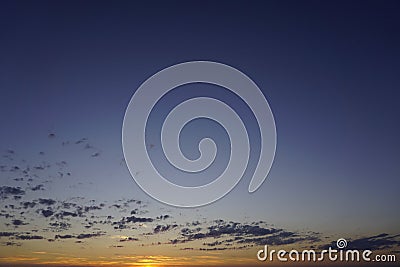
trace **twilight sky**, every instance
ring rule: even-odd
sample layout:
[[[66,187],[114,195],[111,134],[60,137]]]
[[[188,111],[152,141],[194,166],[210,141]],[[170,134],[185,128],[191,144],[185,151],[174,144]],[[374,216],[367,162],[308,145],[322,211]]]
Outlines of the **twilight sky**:
[[[257,264],[256,253],[265,243],[278,248],[321,248],[342,236],[356,247],[390,251],[400,256],[399,174],[400,146],[399,104],[400,94],[400,4],[395,1],[322,1],[208,2],[151,1],[140,4],[129,1],[2,1],[0,7],[0,265],[36,263],[46,266],[61,264],[67,265],[164,266],[196,264],[200,265]],[[239,113],[248,127],[254,149],[248,171],[235,189],[225,197],[211,205],[194,209],[175,208],[158,202],[145,194],[132,179],[123,160],[121,134],[124,112],[135,90],[149,77],[165,67],[193,60],[208,60],[227,64],[247,74],[260,88],[268,100],[275,117],[278,141],[275,161],[267,179],[255,194],[247,191],[259,141],[254,120],[244,103],[217,86],[198,84],[183,86],[169,93],[156,107],[149,123],[149,138],[154,147],[150,153],[165,174],[174,171],[163,159],[159,138],[160,122],[175,105],[192,96],[210,96],[225,101]],[[177,174],[173,181],[185,185],[207,184],[222,171],[227,161],[229,142],[223,128],[208,120],[199,120],[188,125],[181,134],[183,152],[189,157],[196,158],[198,140],[212,135],[219,147],[215,165],[205,172],[190,178]]]

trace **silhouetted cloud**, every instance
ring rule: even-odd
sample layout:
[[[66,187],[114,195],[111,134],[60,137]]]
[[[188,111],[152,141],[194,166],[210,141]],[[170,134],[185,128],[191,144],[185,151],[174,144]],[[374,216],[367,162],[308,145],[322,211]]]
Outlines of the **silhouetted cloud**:
[[[64,219],[66,217],[77,217],[78,215],[77,213],[73,212],[66,211],[62,211],[54,215],[57,219]]]
[[[42,210],[41,212],[44,217],[49,217],[53,215],[55,213],[51,210],[47,209],[48,210]]]
[[[132,237],[126,237],[128,238],[120,239],[119,242],[126,242],[133,241],[137,241],[140,239]]]
[[[21,196],[25,194],[25,191],[20,187],[2,186],[0,188],[0,199],[6,199],[10,196],[14,196],[18,195]]]
[[[154,234],[156,234],[161,232],[165,232],[178,227],[178,225],[176,224],[172,224],[168,225],[157,225],[154,229]]]
[[[43,199],[41,198],[38,200],[40,204],[44,205],[48,205],[49,206],[53,205],[58,201],[51,199]]]
[[[24,209],[33,208],[35,207],[37,203],[32,201],[24,201],[26,202],[21,202],[20,205],[22,205]]]
[[[76,235],[67,234],[63,235],[55,235],[55,239],[70,239],[74,238],[79,239],[86,239],[90,238],[97,237],[104,235],[106,233],[100,232],[96,232],[98,233],[84,233]]]
[[[23,240],[37,240],[44,239],[44,237],[43,236],[35,235],[28,235],[18,234],[20,235],[15,235],[16,239]]]
[[[70,223],[62,222],[51,222],[53,223],[49,223],[49,226],[53,228],[56,231],[63,231],[67,230],[71,228],[71,224]]]
[[[193,223],[189,223],[190,227],[181,228],[181,237],[176,239],[170,240],[171,244],[185,243],[197,240],[206,240],[212,238],[213,242],[204,242],[203,245],[207,247],[216,247],[214,248],[204,248],[201,250],[222,250],[229,249],[225,246],[232,246],[232,249],[241,249],[256,245],[280,245],[298,243],[306,241],[311,242],[318,242],[320,239],[317,233],[298,233],[272,227],[263,226],[259,223],[254,222],[249,224],[245,224],[236,222],[226,222],[222,220],[217,220],[203,230],[199,222]],[[223,245],[223,248],[219,247]]]
[[[12,219],[12,223],[14,226],[27,225],[28,223],[23,222],[23,221],[18,219],[14,219],[13,221]]]
[[[42,184],[38,184],[40,185],[37,185],[33,187],[32,187],[29,189],[33,191],[44,190],[44,185]]]
[[[3,242],[2,245],[7,246],[21,246],[22,244],[21,242],[17,242],[10,241],[6,242]]]
[[[390,235],[386,233],[383,233],[378,235],[367,237],[352,240],[350,239],[347,240],[347,249],[362,250],[378,250],[391,248],[400,247],[400,235]],[[336,241],[331,243],[320,247],[322,249],[326,249],[330,247],[336,248]]]
[[[18,233],[12,232],[0,232],[0,238],[3,237],[7,237],[14,236]]]

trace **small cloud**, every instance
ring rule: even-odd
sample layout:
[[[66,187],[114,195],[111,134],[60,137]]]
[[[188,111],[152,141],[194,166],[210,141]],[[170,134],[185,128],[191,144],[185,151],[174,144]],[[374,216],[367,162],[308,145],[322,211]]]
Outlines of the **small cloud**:
[[[48,217],[52,216],[54,213],[52,210],[46,209],[48,210],[42,210],[41,212],[43,216],[47,218]]]
[[[102,233],[100,232],[98,233],[80,234],[75,238],[80,239],[85,239],[89,238],[98,237],[105,234]]]
[[[28,223],[23,222],[23,221],[18,219],[14,219],[13,221],[12,219],[12,224],[15,226],[27,225]]]
[[[55,235],[55,239],[67,239],[74,238],[74,236],[69,234],[65,234],[67,235]]]
[[[157,233],[169,231],[169,230],[177,228],[179,226],[176,224],[172,224],[170,225],[157,225],[154,229],[154,233],[157,234]]]
[[[119,242],[124,242],[135,241],[139,241],[139,239],[138,238],[130,237],[126,237],[128,238],[120,239]]]
[[[29,189],[33,191],[44,190],[44,185],[43,184],[39,184],[39,185],[32,187]]]
[[[44,199],[40,198],[39,201],[39,203],[43,205],[47,205],[50,206],[55,204],[56,202],[56,200],[50,199]]]
[[[7,241],[9,242],[3,242],[2,244],[5,246],[20,246],[23,244],[19,242]]]
[[[31,202],[27,201],[25,202],[21,202],[20,205],[22,205],[24,209],[33,208],[35,207],[37,203],[35,202]]]
[[[24,240],[40,240],[45,238],[43,236],[35,235],[28,235],[21,234],[14,236],[17,238],[15,239]]]
[[[0,237],[9,237],[14,236],[17,234],[14,232],[0,232]]]
[[[25,194],[25,191],[19,187],[4,186],[0,187],[0,199],[7,199],[9,195],[10,196],[14,196],[17,195],[21,196]]]
[[[96,157],[100,156],[100,152],[96,152],[92,154],[91,157]]]

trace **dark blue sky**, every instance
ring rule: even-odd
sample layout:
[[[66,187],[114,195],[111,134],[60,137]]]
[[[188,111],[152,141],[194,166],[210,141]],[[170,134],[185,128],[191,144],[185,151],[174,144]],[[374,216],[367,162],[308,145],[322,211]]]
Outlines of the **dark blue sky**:
[[[209,60],[228,64],[244,72],[257,83],[268,100],[274,113],[278,136],[276,160],[268,178],[258,192],[247,195],[248,179],[244,181],[227,197],[212,206],[203,208],[205,216],[214,217],[263,219],[289,227],[308,228],[340,234],[356,232],[365,233],[398,232],[400,223],[398,212],[399,196],[400,100],[400,3],[396,1],[255,1],[248,2],[212,1],[147,1],[140,4],[130,1],[3,1],[0,5],[0,149],[15,149],[25,158],[34,159],[42,146],[46,146],[48,133],[55,133],[59,141],[89,138],[104,154],[97,163],[78,167],[87,180],[95,179],[99,190],[88,193],[98,198],[104,197],[105,190],[110,190],[107,196],[137,194],[146,197],[129,177],[126,170],[114,170],[113,159],[117,162],[122,158],[121,131],[123,116],[130,98],[143,81],[163,68],[179,63],[194,60]],[[75,155],[57,151],[58,156],[73,160]],[[115,176],[113,181],[106,180],[106,174]],[[249,206],[260,207],[253,211]]]

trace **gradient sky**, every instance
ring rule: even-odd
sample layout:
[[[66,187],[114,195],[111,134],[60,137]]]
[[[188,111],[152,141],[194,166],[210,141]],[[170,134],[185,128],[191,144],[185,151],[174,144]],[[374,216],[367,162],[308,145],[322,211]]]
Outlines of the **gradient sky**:
[[[256,252],[266,243],[279,247],[321,247],[343,237],[364,248],[386,249],[399,255],[400,216],[398,211],[400,180],[400,124],[400,49],[400,4],[396,1],[332,1],[198,2],[154,1],[138,4],[131,1],[1,1],[0,6],[0,167],[0,233],[0,263],[87,264],[139,264],[188,265],[193,254],[193,264],[212,265],[257,263]],[[171,65],[193,60],[208,60],[227,64],[247,74],[260,88],[268,100],[275,117],[278,140],[275,160],[269,176],[259,190],[252,194],[247,191],[251,175],[250,170],[233,191],[212,205],[194,209],[174,208],[155,201],[140,190],[131,177],[123,161],[121,134],[124,112],[135,90],[153,74]],[[245,118],[256,152],[259,141],[248,109],[236,98],[215,86],[196,84],[179,88],[167,95],[154,112],[154,119],[149,125],[151,142],[155,142],[154,157],[166,171],[170,172],[160,153],[157,124],[175,104],[190,96],[207,95],[226,101]],[[226,164],[228,143],[224,130],[209,121],[198,121],[187,127],[182,136],[183,152],[195,158],[197,141],[206,135],[213,136],[220,147],[216,166],[191,180],[175,175],[176,182],[191,185],[208,183]],[[45,217],[47,209],[53,213]],[[253,157],[249,166],[256,164]]]

